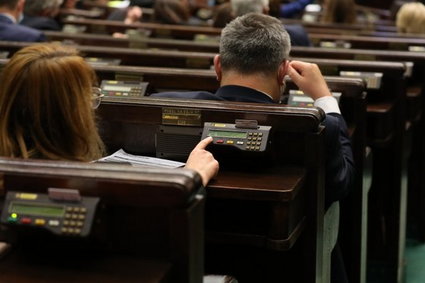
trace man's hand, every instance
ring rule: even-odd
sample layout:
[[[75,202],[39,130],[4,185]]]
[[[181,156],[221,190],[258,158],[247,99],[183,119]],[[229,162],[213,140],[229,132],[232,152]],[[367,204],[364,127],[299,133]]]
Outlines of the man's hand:
[[[315,100],[321,97],[328,96],[332,96],[318,66],[314,64],[298,61],[290,61],[288,68],[288,74],[294,82],[305,94],[310,96],[311,98]]]
[[[185,168],[188,168],[197,171],[200,175],[202,179],[203,185],[206,186],[211,178],[217,175],[219,168],[219,164],[218,162],[209,151],[204,149],[213,141],[213,137],[208,137],[203,140],[199,142],[195,148],[192,151],[187,160]]]

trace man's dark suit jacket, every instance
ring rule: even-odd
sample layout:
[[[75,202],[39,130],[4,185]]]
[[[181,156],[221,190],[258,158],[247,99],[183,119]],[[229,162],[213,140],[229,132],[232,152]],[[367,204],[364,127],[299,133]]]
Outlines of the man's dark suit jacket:
[[[354,174],[354,164],[351,145],[347,132],[347,127],[342,115],[335,113],[328,113],[324,122],[326,128],[325,135],[325,151],[326,155],[325,182],[325,189],[326,209],[334,201],[340,200],[348,193],[353,182]],[[179,98],[230,101],[264,103],[275,103],[270,97],[263,93],[253,89],[245,87],[233,85],[220,87],[215,94],[206,91],[186,92],[167,92],[152,94],[151,97],[156,97]]]
[[[42,17],[30,16],[25,15],[23,19],[20,23],[22,25],[36,29],[41,30],[50,30],[57,31],[62,30],[60,26],[54,19],[46,17]]]
[[[37,30],[24,26],[16,24],[10,19],[4,15],[0,14],[0,40],[12,41],[16,41],[35,42],[45,41],[45,37],[43,33]]]

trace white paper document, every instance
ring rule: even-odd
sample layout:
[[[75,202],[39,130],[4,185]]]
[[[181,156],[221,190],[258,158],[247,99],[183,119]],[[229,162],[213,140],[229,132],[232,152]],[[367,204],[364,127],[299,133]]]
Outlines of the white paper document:
[[[169,168],[176,168],[181,167],[185,165],[185,163],[164,159],[152,157],[136,155],[128,154],[122,148],[111,155],[107,156],[98,160],[98,162],[108,162],[123,163],[130,164],[134,166],[152,167]]]

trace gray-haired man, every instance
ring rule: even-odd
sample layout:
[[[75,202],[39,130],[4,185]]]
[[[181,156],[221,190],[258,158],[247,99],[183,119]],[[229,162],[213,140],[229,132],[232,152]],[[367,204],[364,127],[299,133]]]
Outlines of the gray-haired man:
[[[235,19],[223,29],[220,42],[220,54],[214,57],[214,66],[217,78],[220,82],[220,87],[215,94],[201,91],[195,92],[168,92],[151,95],[155,97],[170,97],[265,103],[278,103],[284,86],[284,77],[288,74],[299,88],[314,99],[314,105],[323,109],[327,115],[324,123],[326,127],[325,142],[326,157],[325,180],[325,194],[326,208],[334,207],[350,190],[354,177],[354,163],[350,141],[348,137],[346,123],[341,115],[337,101],[333,98],[317,65],[298,61],[289,62],[288,58],[291,46],[288,34],[278,19],[263,14],[251,13]],[[335,282],[345,282],[341,275]],[[332,271],[342,271],[338,267]],[[337,263],[342,261],[333,261]]]

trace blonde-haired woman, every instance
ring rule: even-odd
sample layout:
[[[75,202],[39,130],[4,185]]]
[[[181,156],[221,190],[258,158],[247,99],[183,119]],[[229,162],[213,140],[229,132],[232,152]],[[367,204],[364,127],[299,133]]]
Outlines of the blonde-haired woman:
[[[93,69],[83,59],[74,48],[53,44],[38,44],[24,48],[16,53],[6,65],[0,77],[2,85],[0,89],[0,112],[2,116],[0,120],[0,155],[12,157],[84,161],[91,161],[104,156],[104,146],[96,127],[94,110],[100,103],[100,93],[95,87],[97,79]],[[189,156],[186,167],[195,170],[201,175],[204,185],[218,172],[218,163],[211,154],[204,148],[213,140],[209,138],[202,141],[198,144]]]
[[[397,14],[396,18],[396,22],[397,30],[402,33],[425,33],[425,5],[419,2],[406,3],[402,5]]]

